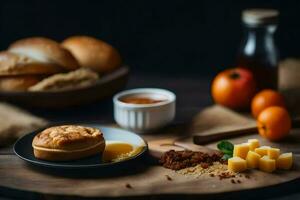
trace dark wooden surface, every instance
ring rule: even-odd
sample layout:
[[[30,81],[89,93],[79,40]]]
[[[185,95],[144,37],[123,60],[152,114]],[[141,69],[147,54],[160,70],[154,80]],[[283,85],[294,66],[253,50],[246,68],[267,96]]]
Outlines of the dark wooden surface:
[[[178,99],[177,104],[177,111],[176,122],[185,122],[191,119],[193,115],[197,113],[202,108],[211,104],[211,99],[209,93],[210,78],[200,78],[188,76],[183,76],[173,77],[154,75],[147,75],[135,74],[131,76],[128,86],[128,88],[143,87],[157,87],[169,89],[176,93]],[[64,121],[109,123],[113,122],[112,107],[111,99],[107,99],[99,103],[80,107],[76,107],[66,110],[46,110],[28,109],[32,112],[38,115],[46,118],[54,122],[60,122]],[[300,181],[296,180],[289,183],[279,185],[262,189],[232,193],[221,195],[217,195],[213,197],[208,197],[208,199],[241,199],[239,198],[247,199],[251,199],[259,197],[259,199],[300,199],[300,194],[299,189]],[[5,191],[0,191],[0,195],[3,196],[2,199],[11,199],[10,195],[16,197],[21,195],[9,190]],[[0,149],[0,154],[13,154],[10,147]],[[172,196],[175,199],[186,199],[188,198],[197,199],[197,196]],[[169,198],[170,196],[163,196],[159,198]]]

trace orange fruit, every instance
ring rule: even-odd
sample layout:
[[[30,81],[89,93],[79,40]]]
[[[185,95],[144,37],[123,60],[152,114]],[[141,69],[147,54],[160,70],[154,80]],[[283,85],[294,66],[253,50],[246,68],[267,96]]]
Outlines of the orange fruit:
[[[236,68],[232,69],[229,69],[222,72],[217,75],[214,79],[212,83],[211,89],[211,93],[213,98],[216,103],[233,109],[241,109],[248,108],[250,104],[251,100],[255,93],[255,81],[252,72],[246,69],[242,68]]]
[[[278,141],[287,136],[291,128],[291,119],[286,109],[278,106],[272,106],[263,110],[259,115],[257,119],[257,124],[259,133],[261,136],[266,138],[272,141]]]
[[[254,118],[258,118],[257,117],[261,111],[268,107],[273,106],[277,106],[284,107],[285,109],[285,104],[284,97],[278,92],[270,89],[266,89],[256,94],[252,100],[251,105],[252,114]]]

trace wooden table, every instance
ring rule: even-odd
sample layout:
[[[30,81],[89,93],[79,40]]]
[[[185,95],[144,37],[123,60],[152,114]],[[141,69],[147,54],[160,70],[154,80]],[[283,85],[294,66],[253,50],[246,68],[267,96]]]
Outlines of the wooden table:
[[[155,87],[166,88],[173,91],[177,94],[178,101],[177,102],[177,114],[175,122],[185,122],[191,119],[193,115],[197,113],[202,108],[211,104],[212,103],[209,94],[209,84],[210,82],[208,78],[182,77],[184,76],[173,77],[153,75],[146,75],[136,74],[131,76],[128,88],[143,87]],[[54,110],[50,111],[31,109],[32,112],[38,115],[46,118],[54,122],[70,121],[85,122],[109,123],[113,122],[112,109],[112,104],[110,98],[100,103],[91,105],[64,110]],[[213,199],[217,197],[223,199],[237,199],[242,196],[246,199],[250,199],[260,197],[261,199],[266,198],[277,199],[294,198],[292,199],[300,198],[299,186],[300,181],[296,180],[288,183],[266,188],[248,191],[237,192],[213,196],[207,196],[208,199],[212,198]],[[0,193],[4,196],[17,197],[22,198],[24,194],[20,191],[18,191],[0,188]],[[0,156],[4,157],[9,156],[14,156],[11,147],[0,149]],[[193,198],[197,199],[197,196],[190,195],[186,196],[172,196],[182,199],[189,198]],[[155,196],[155,198],[168,198],[171,196]],[[139,196],[134,198],[139,199]],[[38,197],[34,195],[31,197]]]

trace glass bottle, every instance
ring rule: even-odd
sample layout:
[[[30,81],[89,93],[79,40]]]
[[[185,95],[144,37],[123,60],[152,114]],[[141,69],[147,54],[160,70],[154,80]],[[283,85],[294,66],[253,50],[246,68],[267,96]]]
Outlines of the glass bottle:
[[[245,35],[243,39],[238,53],[237,64],[239,67],[243,67],[249,69],[253,74],[256,81],[258,91],[266,88],[271,89],[278,89],[278,68],[279,54],[276,46],[274,40],[273,36],[275,32],[277,27],[278,11],[269,9],[252,9],[243,11],[242,15],[242,19],[245,32]]]

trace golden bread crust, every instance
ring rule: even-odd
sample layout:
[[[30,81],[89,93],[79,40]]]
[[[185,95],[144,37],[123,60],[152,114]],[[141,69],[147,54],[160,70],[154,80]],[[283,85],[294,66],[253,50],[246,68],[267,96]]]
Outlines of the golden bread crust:
[[[27,38],[19,40],[10,45],[8,51],[21,55],[23,55],[41,62],[50,63],[56,64],[66,69],[67,70],[73,70],[79,68],[79,66],[77,61],[69,51],[63,48],[60,44],[53,40],[47,38],[39,37],[34,37],[30,38]]]
[[[93,146],[102,141],[103,141],[103,136],[99,129],[93,128],[74,125],[63,125],[61,126],[57,126],[48,128],[36,135],[31,144],[35,147],[40,147],[49,149],[70,150],[78,150],[86,148]]]
[[[101,131],[95,128],[81,126],[75,125],[64,125],[60,126],[56,126],[48,128],[37,134],[34,138],[32,142],[33,151],[36,158],[45,160],[54,161],[63,161],[79,159],[97,154],[99,154],[99,159],[105,148],[105,141],[103,135]]]
[[[89,68],[100,73],[106,73],[111,71],[121,66],[122,62],[121,56],[117,50],[109,44],[101,40],[92,37],[86,36],[73,36],[68,38],[62,42],[62,46],[70,51],[79,62],[80,66],[84,67]]]
[[[87,69],[77,69],[79,70],[72,71],[68,73],[56,74],[44,79],[40,82],[33,86],[29,88],[29,91],[62,91],[75,89],[84,88],[92,85],[96,83],[96,82],[99,78],[99,76],[97,73]]]
[[[34,154],[36,158],[45,160],[54,161],[64,161],[80,159],[86,157],[94,155],[99,154],[99,159],[102,152],[104,151],[105,147],[105,142],[103,141],[92,147],[91,148],[80,151],[72,152],[74,151],[63,151],[65,152],[57,151],[47,151],[43,149],[34,148]]]
[[[1,77],[0,80],[0,90],[3,91],[25,91],[30,87],[36,84],[40,81],[41,81],[43,77],[42,76],[30,75],[24,75],[20,76],[15,76]]]
[[[21,55],[6,51],[2,51],[1,53],[0,51],[0,76],[19,75],[45,74],[46,75],[58,73],[64,71],[64,69],[55,64],[51,63],[43,63],[34,59],[28,57],[23,55]]]

